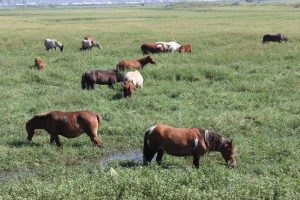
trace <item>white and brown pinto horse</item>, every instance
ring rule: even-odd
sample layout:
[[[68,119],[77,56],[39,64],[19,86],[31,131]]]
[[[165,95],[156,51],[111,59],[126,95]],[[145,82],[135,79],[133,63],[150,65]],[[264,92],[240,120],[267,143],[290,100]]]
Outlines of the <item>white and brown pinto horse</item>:
[[[134,86],[137,87],[143,88],[143,78],[141,74],[138,70],[134,70],[136,71],[130,71],[125,74],[125,76],[126,80],[130,80],[133,81]]]
[[[233,167],[237,166],[236,165],[236,149],[232,142],[217,134],[200,128],[175,128],[162,124],[157,124],[145,132],[144,138],[143,157],[144,165],[151,161],[157,152],[156,162],[160,165],[165,151],[168,154],[175,156],[193,156],[193,163],[196,168],[199,168],[199,163],[200,157],[207,152],[212,151],[220,151],[227,164],[229,164]]]
[[[156,44],[158,44],[159,46],[159,44],[163,45],[165,53],[166,52],[170,52],[174,53],[174,52],[179,50],[179,49],[182,45],[174,41],[170,41],[172,42],[156,42]]]
[[[50,134],[50,143],[55,142],[57,146],[61,146],[59,138],[59,134],[67,138],[74,138],[79,136],[85,132],[90,138],[93,143],[101,148],[103,146],[100,140],[97,136],[97,129],[101,126],[102,120],[101,115],[93,112],[87,111],[66,112],[54,111],[48,113],[36,115],[29,120],[26,124],[26,128],[28,136],[27,139],[31,141],[36,129],[43,129]]]

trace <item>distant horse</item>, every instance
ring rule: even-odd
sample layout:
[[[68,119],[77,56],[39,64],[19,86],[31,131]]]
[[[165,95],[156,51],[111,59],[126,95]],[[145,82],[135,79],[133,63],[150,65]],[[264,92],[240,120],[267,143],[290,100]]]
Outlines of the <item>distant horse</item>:
[[[64,45],[57,41],[58,40],[52,39],[46,39],[44,42],[45,48],[46,46],[46,51],[48,51],[53,48],[55,49],[55,52],[57,47],[58,47],[62,53],[64,50]]]
[[[276,33],[278,34],[266,34],[263,36],[263,40],[262,43],[267,43],[271,41],[273,42],[277,42],[281,43],[283,41],[287,42],[288,41],[288,37],[280,33]]]
[[[174,52],[179,50],[179,49],[182,45],[174,41],[170,41],[172,42],[157,42],[155,43],[163,45],[165,53],[166,52],[170,52],[174,53]]]
[[[125,70],[130,68],[139,70],[143,69],[145,65],[149,63],[154,64],[156,64],[155,60],[150,56],[149,55],[140,59],[134,60],[123,60],[118,63],[116,67],[116,69],[124,71]]]
[[[133,95],[135,88],[135,86],[132,80],[127,80],[123,82],[122,83],[123,91],[123,95],[126,99],[126,97],[131,97]]]
[[[137,70],[133,71],[130,71],[125,74],[126,80],[132,80],[134,85],[136,86],[134,87],[139,87],[143,88],[143,78],[139,71]]]
[[[83,41],[82,39],[82,46],[80,50],[91,50],[93,46],[94,47],[97,47],[98,49],[102,49],[102,48],[101,44],[96,41],[92,41],[84,39]]]
[[[165,52],[164,46],[162,44],[152,43],[145,43],[141,45],[141,49],[144,55],[146,54],[153,53],[160,53]]]
[[[102,122],[101,115],[93,112],[87,111],[66,112],[55,111],[44,114],[36,115],[32,118],[26,123],[26,128],[28,136],[27,139],[31,141],[36,129],[43,129],[50,134],[50,143],[55,142],[57,146],[62,146],[59,139],[59,135],[69,138],[74,138],[80,135],[85,132],[90,138],[93,143],[98,146],[102,148],[102,144],[97,136],[97,131],[100,126]]]
[[[109,88],[113,88],[113,84],[117,82],[121,82],[125,80],[125,77],[120,71],[116,70],[90,70],[92,71],[87,71],[82,75],[81,82],[82,89],[90,89],[94,90],[94,86],[95,84],[104,85],[108,85]]]
[[[192,45],[190,44],[186,44],[188,45],[183,45],[177,50],[181,53],[186,53],[184,52],[188,53],[191,53],[192,51]]]
[[[156,160],[158,164],[161,164],[162,159],[164,152],[171,155],[176,156],[193,156],[193,163],[196,168],[199,168],[199,163],[200,157],[207,152],[212,151],[220,151],[227,164],[229,164],[233,167],[237,166],[236,165],[236,149],[232,142],[217,134],[206,130],[201,128],[175,128],[162,124],[157,124],[145,132],[144,138],[143,157],[144,165],[151,161],[157,152]]]
[[[40,58],[35,58],[35,65],[34,66],[39,70],[43,70],[45,67],[45,62]]]

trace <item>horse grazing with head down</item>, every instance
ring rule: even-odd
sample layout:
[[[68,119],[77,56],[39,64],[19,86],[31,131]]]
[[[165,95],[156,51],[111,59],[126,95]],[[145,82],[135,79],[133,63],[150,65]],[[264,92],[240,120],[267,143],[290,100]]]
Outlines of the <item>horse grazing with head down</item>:
[[[64,45],[57,41],[58,40],[52,39],[45,39],[44,43],[46,50],[47,51],[48,51],[53,48],[54,48],[56,52],[56,48],[58,47],[62,53],[64,50]]]
[[[96,41],[93,41],[84,39],[83,41],[82,39],[82,48],[81,46],[80,50],[90,50],[94,47],[97,47],[98,49],[102,49],[102,48],[101,44]]]
[[[93,143],[98,146],[102,148],[102,144],[97,136],[97,131],[100,126],[102,122],[101,115],[93,112],[87,111],[66,112],[55,111],[44,114],[36,115],[29,120],[26,124],[26,128],[28,136],[27,139],[31,141],[36,129],[43,129],[50,134],[50,143],[55,142],[57,146],[62,146],[59,139],[59,135],[69,138],[74,138],[80,135],[84,132],[88,135]]]
[[[171,155],[176,156],[193,156],[193,163],[196,168],[199,168],[199,163],[200,157],[207,152],[212,151],[220,151],[227,164],[229,164],[233,167],[237,166],[236,165],[236,147],[233,145],[232,140],[230,141],[219,135],[201,128],[175,128],[162,124],[157,124],[145,132],[144,138],[143,157],[144,165],[151,161],[157,152],[156,162],[161,165],[162,158],[165,152]]]
[[[179,47],[178,51],[181,53],[191,53],[192,51],[192,45],[190,44],[186,44],[188,45],[183,45],[180,47]]]
[[[118,63],[116,67],[116,69],[120,70],[131,69],[129,68],[140,70],[144,68],[146,64],[150,63],[152,64],[156,64],[155,60],[150,56],[149,55],[142,58],[135,60],[123,60]]]
[[[90,70],[92,71],[87,71],[82,75],[81,82],[82,89],[90,89],[94,90],[94,86],[95,84],[104,85],[108,85],[109,88],[113,88],[113,84],[117,82],[121,82],[125,80],[125,77],[120,71],[116,70]]]
[[[277,42],[281,43],[283,41],[287,42],[288,41],[288,37],[280,33],[276,33],[278,34],[266,34],[263,36],[263,40],[262,43],[267,43],[271,41],[273,42]]]
[[[163,45],[162,44],[152,43],[145,43],[141,45],[141,49],[144,55],[146,54],[153,53],[160,53],[165,52],[165,49]]]
[[[135,86],[134,82],[131,80],[127,80],[123,82],[122,83],[123,91],[123,95],[125,98],[130,97],[132,96],[136,87]]]
[[[39,70],[43,70],[45,67],[45,62],[40,58],[35,58],[35,63],[34,67],[35,67]]]

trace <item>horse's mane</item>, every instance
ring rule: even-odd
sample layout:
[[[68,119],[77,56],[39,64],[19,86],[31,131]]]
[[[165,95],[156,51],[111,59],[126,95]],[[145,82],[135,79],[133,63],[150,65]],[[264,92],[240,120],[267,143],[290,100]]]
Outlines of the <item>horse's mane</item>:
[[[209,151],[219,151],[223,143],[226,141],[224,137],[214,132],[210,131],[200,128],[199,129],[201,133],[204,138],[206,144],[207,144]]]

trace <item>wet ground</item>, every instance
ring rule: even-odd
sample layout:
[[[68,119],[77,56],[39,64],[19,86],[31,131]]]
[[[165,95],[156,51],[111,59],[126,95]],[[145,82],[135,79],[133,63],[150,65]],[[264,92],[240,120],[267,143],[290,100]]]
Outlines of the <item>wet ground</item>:
[[[143,156],[142,151],[140,150],[130,150],[132,151],[121,153],[113,153],[106,155],[101,158],[100,159],[99,163],[101,166],[105,166],[111,162],[112,161],[119,161],[119,164],[122,166],[127,167],[140,165],[142,164]]]

